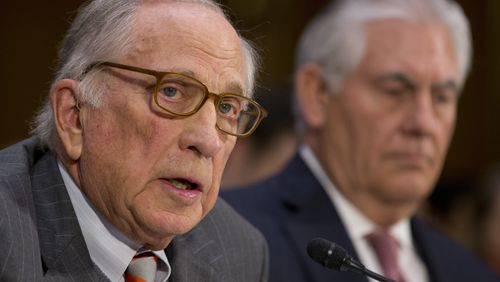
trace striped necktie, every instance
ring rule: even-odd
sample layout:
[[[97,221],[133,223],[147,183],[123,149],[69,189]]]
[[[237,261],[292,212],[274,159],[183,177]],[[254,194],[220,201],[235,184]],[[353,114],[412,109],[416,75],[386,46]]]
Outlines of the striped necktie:
[[[149,251],[134,256],[128,267],[124,274],[125,282],[154,282],[156,278],[158,257]]]

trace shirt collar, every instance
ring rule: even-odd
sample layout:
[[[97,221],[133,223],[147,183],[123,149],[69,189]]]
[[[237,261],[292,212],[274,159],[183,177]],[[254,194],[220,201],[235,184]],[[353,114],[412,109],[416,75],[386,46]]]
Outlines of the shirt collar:
[[[123,275],[133,256],[137,253],[141,246],[128,238],[118,230],[101,215],[77,186],[60,161],[58,161],[58,165],[76,215],[91,258],[93,261],[111,281],[123,281]],[[166,281],[170,275],[171,271],[166,255],[164,251],[153,251],[165,264],[166,268],[162,270],[165,278],[163,281]]]
[[[307,145],[303,145],[300,149],[299,153],[302,158],[313,174],[318,180],[332,202],[337,211],[342,222],[346,229],[349,236],[352,240],[364,240],[365,236],[377,229],[377,225],[367,217],[352,203],[339,191],[323,169],[321,165],[311,149]],[[389,233],[396,239],[402,248],[412,247],[411,231],[410,228],[409,219],[404,219],[389,228]]]

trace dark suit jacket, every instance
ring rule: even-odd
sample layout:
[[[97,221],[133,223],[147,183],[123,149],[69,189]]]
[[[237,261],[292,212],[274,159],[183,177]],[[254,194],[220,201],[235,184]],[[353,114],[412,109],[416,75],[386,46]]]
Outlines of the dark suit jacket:
[[[221,195],[238,211],[258,228],[262,231],[268,242],[270,253],[270,282],[286,282],[331,282],[336,281],[367,282],[366,278],[356,273],[346,272],[337,272],[323,267],[309,258],[306,252],[306,247],[309,241],[316,237],[322,237],[332,241],[344,247],[354,258],[358,259],[352,243],[335,209],[326,193],[301,158],[297,155],[281,173],[252,187],[231,189]],[[422,258],[425,262],[432,281],[439,282],[448,282],[497,281],[495,277],[480,263],[468,253],[422,222],[414,218],[411,221],[412,235]]]
[[[54,153],[40,148],[36,139],[32,138],[0,151],[0,281],[109,281],[92,261],[89,254],[70,200],[59,171]],[[175,238],[166,251],[172,268],[172,274],[169,281],[229,281],[267,281],[267,248],[262,235],[235,213],[223,200],[219,200],[210,214],[196,227],[186,235]]]

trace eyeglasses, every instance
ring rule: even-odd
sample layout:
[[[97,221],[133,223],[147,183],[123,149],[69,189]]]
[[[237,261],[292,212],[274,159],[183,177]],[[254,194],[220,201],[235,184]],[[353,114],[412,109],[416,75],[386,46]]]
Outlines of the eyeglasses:
[[[240,137],[244,137],[248,136],[255,131],[259,124],[268,114],[266,110],[255,101],[239,94],[231,93],[222,93],[218,94],[210,92],[204,84],[195,78],[181,73],[171,72],[162,72],[121,64],[109,62],[98,62],[89,66],[86,73],[95,68],[101,66],[106,66],[144,74],[152,76],[156,78],[156,83],[153,89],[152,96],[155,103],[160,109],[169,114],[181,118],[190,116],[196,113],[204,104],[209,98],[213,98],[214,104],[217,111],[217,116],[216,127],[221,131],[228,134]]]

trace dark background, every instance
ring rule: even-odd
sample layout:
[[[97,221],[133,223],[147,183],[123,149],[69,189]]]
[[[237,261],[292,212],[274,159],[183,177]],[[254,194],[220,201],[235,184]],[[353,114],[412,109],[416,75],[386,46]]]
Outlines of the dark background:
[[[33,115],[47,94],[55,63],[57,47],[77,8],[83,1],[73,0],[29,1],[1,0],[0,8],[0,148],[27,137]],[[457,127],[438,190],[446,192],[434,198],[437,205],[445,205],[453,196],[454,190],[474,194],[474,183],[488,167],[500,160],[500,83],[500,0],[459,0],[471,22],[474,45],[473,69],[460,102]],[[289,84],[292,78],[293,56],[298,35],[310,17],[325,5],[326,0],[252,0],[228,0],[223,1],[236,25],[244,36],[251,39],[259,48],[263,61],[263,68],[259,80],[261,86],[281,84]],[[451,191],[449,187],[462,187]]]

